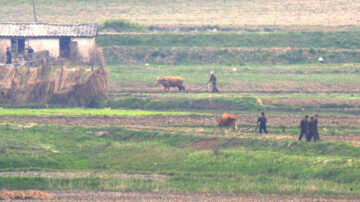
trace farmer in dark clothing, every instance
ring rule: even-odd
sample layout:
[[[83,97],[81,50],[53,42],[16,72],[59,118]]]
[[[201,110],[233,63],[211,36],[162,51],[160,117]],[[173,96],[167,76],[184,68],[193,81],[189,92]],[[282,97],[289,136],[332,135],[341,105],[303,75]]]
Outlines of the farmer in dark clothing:
[[[31,46],[28,46],[27,49],[27,54],[29,54],[29,55],[34,53],[34,51]]]
[[[313,133],[314,141],[318,141],[320,140],[318,130],[318,117],[320,116],[316,115],[315,116],[313,126]]]
[[[314,118],[313,115],[310,119],[310,120],[307,125],[306,132],[306,141],[308,142],[312,141],[311,140],[314,136]]]
[[[259,132],[261,135],[263,130],[266,134],[268,133],[266,128],[266,124],[267,120],[265,116],[264,112],[261,112],[261,115],[258,119],[257,124],[261,123],[260,124],[259,128]]]
[[[211,81],[212,87],[212,91],[210,92],[214,93],[218,93],[220,92],[217,88],[216,83],[217,79],[214,74],[214,72],[211,72],[211,77],[210,75],[209,84]]]
[[[12,64],[12,54],[9,47],[7,47],[6,50],[6,64]]]
[[[31,66],[32,66],[33,55],[34,51],[31,46],[29,46],[25,49],[27,50],[26,59],[27,63]]]
[[[308,126],[308,115],[307,115],[301,120],[300,125],[301,133],[298,139],[300,142],[301,140],[304,135],[304,133],[306,137],[307,126],[308,128],[307,124]]]

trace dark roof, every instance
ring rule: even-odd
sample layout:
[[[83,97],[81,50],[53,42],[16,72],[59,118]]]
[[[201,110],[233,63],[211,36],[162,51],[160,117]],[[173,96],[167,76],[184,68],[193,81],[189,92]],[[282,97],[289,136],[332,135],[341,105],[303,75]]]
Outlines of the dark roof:
[[[97,23],[85,24],[59,24],[37,23],[0,23],[0,37],[93,37],[97,36]]]

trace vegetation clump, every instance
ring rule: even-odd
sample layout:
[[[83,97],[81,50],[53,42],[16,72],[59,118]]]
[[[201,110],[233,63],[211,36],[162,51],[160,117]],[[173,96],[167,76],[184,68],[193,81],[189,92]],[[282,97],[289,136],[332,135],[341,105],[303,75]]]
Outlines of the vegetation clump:
[[[99,30],[102,31],[106,31],[125,32],[139,32],[146,31],[147,29],[146,27],[136,23],[133,23],[127,20],[121,19],[117,19],[115,20],[107,20],[99,26]]]

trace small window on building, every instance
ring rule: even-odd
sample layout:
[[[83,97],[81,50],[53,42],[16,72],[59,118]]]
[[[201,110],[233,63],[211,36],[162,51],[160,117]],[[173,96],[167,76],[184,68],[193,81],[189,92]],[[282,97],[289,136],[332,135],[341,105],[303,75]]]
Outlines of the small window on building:
[[[12,39],[11,40],[11,49],[13,53],[18,54],[24,54],[25,48],[25,39],[18,39],[14,38]]]

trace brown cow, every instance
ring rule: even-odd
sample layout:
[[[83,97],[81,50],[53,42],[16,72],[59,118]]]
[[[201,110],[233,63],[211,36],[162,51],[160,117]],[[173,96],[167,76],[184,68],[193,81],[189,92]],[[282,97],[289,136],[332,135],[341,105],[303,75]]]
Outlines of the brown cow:
[[[218,124],[218,125],[220,128],[224,127],[229,128],[227,127],[232,127],[234,131],[235,130],[239,129],[237,127],[237,118],[234,116],[236,115],[224,113],[221,117],[217,118]]]
[[[185,87],[183,85],[183,78],[179,77],[165,76],[167,77],[162,77],[157,79],[157,84],[162,84],[164,88],[164,91],[167,92],[169,91],[170,87],[176,87],[180,90],[178,91],[184,91],[185,93]]]

